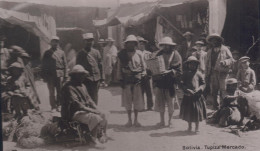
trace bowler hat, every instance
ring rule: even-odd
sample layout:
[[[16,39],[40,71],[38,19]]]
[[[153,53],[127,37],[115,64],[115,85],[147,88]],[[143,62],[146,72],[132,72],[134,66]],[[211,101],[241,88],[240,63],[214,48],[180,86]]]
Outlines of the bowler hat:
[[[187,63],[194,62],[199,64],[200,63],[198,59],[194,56],[192,56],[188,57],[188,59],[183,63]]]
[[[221,41],[222,43],[224,41],[224,37],[223,39],[219,34],[215,33],[211,34],[212,35],[207,36],[206,40],[208,43],[213,39],[217,39]]]

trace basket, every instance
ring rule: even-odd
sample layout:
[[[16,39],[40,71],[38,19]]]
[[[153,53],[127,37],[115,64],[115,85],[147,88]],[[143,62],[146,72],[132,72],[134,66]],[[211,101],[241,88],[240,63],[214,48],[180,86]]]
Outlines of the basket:
[[[166,70],[165,65],[164,59],[163,56],[157,56],[157,57],[150,59],[146,60],[147,69],[151,71],[152,75],[158,75],[160,74]]]

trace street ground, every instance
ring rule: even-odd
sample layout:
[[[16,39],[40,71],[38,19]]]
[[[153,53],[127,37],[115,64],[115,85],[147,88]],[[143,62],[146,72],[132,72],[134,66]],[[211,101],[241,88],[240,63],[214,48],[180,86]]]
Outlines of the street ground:
[[[159,128],[154,125],[159,122],[159,114],[153,111],[140,112],[139,116],[139,120],[143,127],[137,128],[133,127],[129,128],[123,126],[127,121],[127,115],[124,108],[121,107],[121,91],[120,87],[110,87],[108,88],[101,88],[99,92],[99,106],[105,110],[108,114],[108,120],[109,124],[108,129],[108,135],[109,139],[107,143],[93,147],[87,146],[79,146],[71,148],[66,148],[63,144],[43,146],[35,149],[22,149],[16,146],[15,142],[3,142],[4,151],[23,151],[27,150],[34,151],[46,151],[48,150],[53,151],[57,150],[58,151],[62,150],[67,151],[98,151],[102,150],[109,151],[171,151],[194,150],[209,150],[230,151],[234,150],[249,151],[256,151],[260,149],[260,130],[243,133],[240,136],[230,133],[230,128],[221,128],[215,125],[207,125],[204,120],[200,125],[201,132],[198,134],[186,132],[187,127],[187,123],[179,118],[179,110],[176,108],[173,118],[173,128]],[[47,86],[41,81],[36,83],[38,91],[42,100],[41,107],[41,111],[50,111],[50,106],[48,100]],[[232,148],[226,149],[225,145],[233,147],[240,147],[237,149]]]

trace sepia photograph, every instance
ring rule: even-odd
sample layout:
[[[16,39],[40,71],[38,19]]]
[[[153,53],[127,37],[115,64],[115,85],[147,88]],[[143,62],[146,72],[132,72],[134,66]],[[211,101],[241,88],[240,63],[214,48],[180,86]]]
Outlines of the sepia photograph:
[[[1,146],[0,150],[7,151],[260,151],[260,145],[260,0],[254,0],[0,0],[0,14],[1,84],[0,88],[1,96]]]

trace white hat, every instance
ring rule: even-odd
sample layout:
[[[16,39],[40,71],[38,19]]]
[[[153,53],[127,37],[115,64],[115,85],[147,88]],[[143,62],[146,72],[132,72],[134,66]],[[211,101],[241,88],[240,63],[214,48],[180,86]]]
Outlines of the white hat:
[[[139,42],[143,42],[147,43],[149,42],[142,37],[137,37],[137,38]]]
[[[85,70],[83,66],[79,65],[75,65],[70,72],[69,75],[80,73],[84,74],[88,74],[90,73],[86,70]]]
[[[57,36],[52,36],[51,40],[58,40],[59,41],[61,39]]]
[[[171,40],[173,39],[169,37],[166,37],[162,38],[161,42],[159,42],[159,45],[164,45],[162,44],[166,45],[170,45],[174,46],[178,45]]]
[[[194,56],[192,56],[188,57],[188,58],[184,63],[194,62],[199,63],[200,63],[198,59]]]
[[[184,37],[189,36],[193,36],[194,34],[188,31],[183,34]]]
[[[240,62],[245,62],[250,60],[250,57],[246,56],[244,56],[240,58],[239,61]]]
[[[125,41],[124,42],[124,43],[132,41],[133,42],[138,42],[137,37],[134,35],[128,35]]]
[[[207,36],[206,40],[209,44],[210,42],[210,40],[214,38],[217,39],[219,39],[222,43],[224,40],[219,34],[215,33],[212,34],[208,36]]]
[[[204,42],[202,41],[196,41],[195,44],[198,45],[196,44],[203,45],[204,45]]]
[[[87,33],[83,34],[83,39],[94,39],[94,37],[93,33]]]
[[[233,78],[230,78],[226,80],[226,85],[237,84],[238,83],[237,79]]]
[[[105,40],[108,42],[112,42],[116,41],[112,38],[110,37]]]

